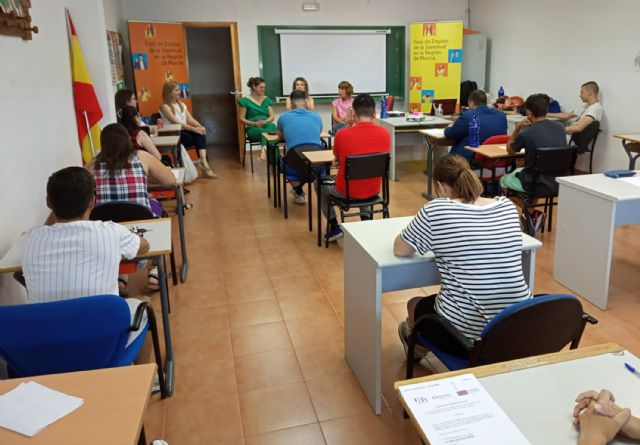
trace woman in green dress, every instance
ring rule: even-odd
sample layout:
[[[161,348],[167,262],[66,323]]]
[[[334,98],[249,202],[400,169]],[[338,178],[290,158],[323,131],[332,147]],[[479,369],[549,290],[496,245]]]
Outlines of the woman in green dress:
[[[274,114],[272,106],[273,102],[270,98],[265,96],[265,91],[266,87],[265,80],[259,77],[251,77],[246,85],[252,90],[250,94],[238,100],[238,104],[240,107],[239,119],[245,126],[246,133],[250,140],[257,142],[260,141],[262,145],[262,150],[260,156],[260,160],[266,160],[266,150],[267,142],[261,133],[276,133],[277,129],[274,123]]]

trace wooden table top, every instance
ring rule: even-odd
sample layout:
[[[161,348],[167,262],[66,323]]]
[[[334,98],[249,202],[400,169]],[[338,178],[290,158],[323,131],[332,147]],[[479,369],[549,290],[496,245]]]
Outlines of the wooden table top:
[[[137,444],[149,398],[156,367],[154,363],[136,366],[129,366],[87,371],[4,380],[0,380],[0,394],[4,394],[23,382],[34,381],[52,389],[81,398],[85,401],[79,408],[46,428],[35,436],[30,438],[8,430],[0,428],[0,444],[22,445],[45,445],[111,445],[115,444],[130,445]]]
[[[316,150],[314,151],[302,152],[303,156],[309,160],[312,165],[331,164],[334,159],[334,155],[332,150]]]
[[[152,141],[156,147],[174,147],[177,145],[180,138],[179,135],[170,135],[166,136],[152,136]]]
[[[523,150],[518,153],[513,154],[509,154],[506,148],[506,144],[484,144],[486,145],[481,145],[477,148],[473,148],[469,146],[465,146],[465,149],[481,155],[485,157],[495,159],[499,158],[516,157],[520,157],[525,155],[525,151]]]

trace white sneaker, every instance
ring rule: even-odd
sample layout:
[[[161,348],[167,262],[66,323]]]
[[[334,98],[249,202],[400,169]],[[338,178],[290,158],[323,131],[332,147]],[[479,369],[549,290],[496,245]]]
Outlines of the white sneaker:
[[[306,195],[303,191],[301,194],[297,194],[295,190],[293,189],[292,189],[288,192],[294,196],[294,202],[301,205],[305,204],[307,201]]]
[[[167,442],[161,439],[156,439],[152,441],[151,445],[170,445]]]

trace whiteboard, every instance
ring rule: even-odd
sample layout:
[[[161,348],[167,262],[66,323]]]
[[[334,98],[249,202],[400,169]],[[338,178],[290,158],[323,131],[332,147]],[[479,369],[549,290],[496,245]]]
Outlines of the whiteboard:
[[[386,93],[386,33],[358,33],[348,30],[343,31],[333,30],[330,32],[280,33],[280,45],[283,95],[289,95],[294,78],[302,76],[309,82],[309,92],[313,95],[337,95],[339,82],[348,80],[354,87],[356,93]]]

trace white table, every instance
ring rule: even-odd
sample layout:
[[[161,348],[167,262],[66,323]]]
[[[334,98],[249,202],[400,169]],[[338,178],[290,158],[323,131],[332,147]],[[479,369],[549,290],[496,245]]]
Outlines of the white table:
[[[160,290],[161,305],[166,354],[165,371],[167,392],[164,396],[172,395],[174,380],[174,359],[171,336],[171,328],[169,320],[169,296],[165,270],[165,255],[171,253],[172,249],[171,218],[158,219],[125,222],[121,223],[129,229],[133,226],[146,229],[144,237],[149,243],[149,251],[135,258],[138,259],[148,258],[153,259],[158,263],[158,271]],[[24,237],[20,237],[17,241],[12,244],[9,250],[0,260],[0,273],[11,273],[21,271]]]
[[[376,119],[375,122],[386,129],[391,134],[390,161],[390,180],[397,180],[396,169],[396,133],[418,133],[419,130],[431,128],[443,128],[450,125],[451,121],[446,119],[430,116],[425,116],[425,120],[420,122],[415,122],[407,121],[407,117],[392,117],[384,119]]]
[[[386,219],[346,223],[342,225],[344,236],[344,313],[345,335],[345,357],[353,372],[376,414],[381,413],[381,327],[382,293],[440,284],[440,276],[432,253],[423,256],[417,255],[407,258],[396,257],[393,253],[393,244],[395,237],[411,222],[412,216]],[[535,252],[542,245],[540,241],[523,234],[523,271],[529,287],[534,290]]]
[[[461,374],[472,373],[476,376],[487,391],[510,418],[532,445],[576,445],[578,441],[578,430],[571,424],[575,397],[581,392],[592,389],[598,391],[606,387],[615,395],[617,405],[630,408],[633,414],[640,411],[640,382],[637,377],[625,369],[624,362],[629,363],[633,366],[640,367],[640,359],[614,344],[607,344],[522,359],[399,382],[395,384],[396,389],[405,385],[442,379]],[[424,441],[429,439],[409,413]],[[610,444],[622,445],[632,443],[618,438]]]
[[[640,187],[621,180],[607,177],[602,174],[592,174],[557,178],[559,185],[558,212],[554,266],[554,279],[602,309],[607,309],[607,304],[614,230],[616,226],[620,226],[640,223]]]

